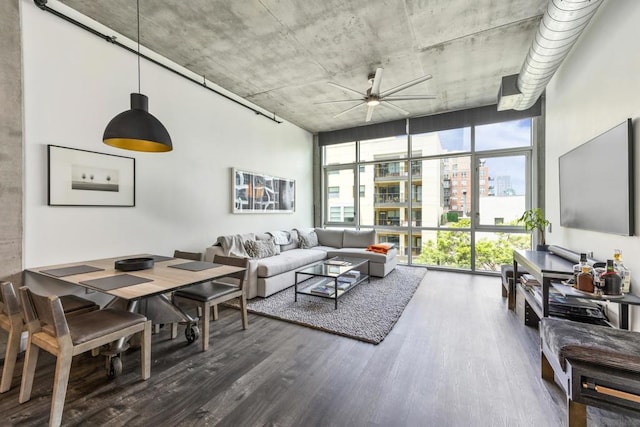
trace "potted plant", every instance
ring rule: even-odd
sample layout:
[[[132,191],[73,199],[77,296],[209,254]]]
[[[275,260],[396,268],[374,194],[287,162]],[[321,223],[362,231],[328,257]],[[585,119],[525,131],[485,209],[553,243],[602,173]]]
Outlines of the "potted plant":
[[[523,223],[526,231],[531,232],[537,230],[538,234],[537,250],[546,250],[548,246],[546,245],[545,238],[545,228],[551,223],[545,219],[541,209],[537,208],[531,208],[533,209],[526,210],[518,220],[519,223]]]

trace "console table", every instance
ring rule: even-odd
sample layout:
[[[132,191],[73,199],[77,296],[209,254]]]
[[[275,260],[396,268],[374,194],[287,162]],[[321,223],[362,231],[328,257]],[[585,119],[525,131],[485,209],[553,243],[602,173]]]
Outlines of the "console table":
[[[586,299],[594,301],[604,301],[620,304],[619,317],[619,329],[629,329],[629,305],[640,305],[640,298],[629,293],[620,298],[605,298],[587,295],[574,291],[566,286],[554,283],[571,278],[573,274],[573,265],[577,263],[577,260],[566,258],[553,251],[553,246],[549,251],[513,250],[513,256],[514,278],[517,277],[518,265],[522,265],[541,284],[542,296],[542,306],[527,292],[523,292],[527,304],[536,314],[540,319],[549,316],[549,291],[551,287],[555,287],[565,296]],[[561,248],[557,248],[559,253],[566,254],[571,257],[577,255]],[[523,288],[515,282],[515,292]]]
[[[536,302],[527,300],[539,318],[548,317],[549,310],[548,299],[552,279],[564,280],[572,277],[574,263],[552,253],[547,251],[519,250],[513,250],[513,256],[514,278],[518,278],[518,264],[522,265],[541,285],[542,289],[542,308]],[[515,284],[517,290],[517,282]]]

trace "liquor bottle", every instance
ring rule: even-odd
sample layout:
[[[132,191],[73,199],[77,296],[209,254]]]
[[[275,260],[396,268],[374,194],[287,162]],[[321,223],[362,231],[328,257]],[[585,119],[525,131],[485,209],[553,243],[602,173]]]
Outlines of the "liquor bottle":
[[[594,286],[593,275],[591,272],[591,267],[585,262],[581,268],[581,272],[577,276],[576,282],[578,290],[590,293],[594,293]]]
[[[614,249],[614,268],[621,277],[622,281],[621,285],[621,289],[622,293],[629,293],[631,284],[631,273],[629,269],[623,264],[622,257],[622,253],[620,249]]]
[[[622,280],[619,274],[615,272],[613,259],[608,259],[607,264],[606,271],[602,274],[601,279],[603,283],[603,293],[607,295],[621,295],[621,284]]]
[[[569,283],[572,283],[577,285],[577,279],[578,275],[582,272],[582,267],[587,264],[587,257],[586,253],[581,253],[580,256],[580,260],[578,264],[573,265],[573,282],[569,281]]]

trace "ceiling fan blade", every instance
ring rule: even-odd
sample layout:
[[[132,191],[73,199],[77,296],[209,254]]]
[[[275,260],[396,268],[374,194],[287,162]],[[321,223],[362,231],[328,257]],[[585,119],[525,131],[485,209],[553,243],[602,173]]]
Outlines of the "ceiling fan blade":
[[[332,86],[357,95],[364,98],[366,95],[363,93],[359,92],[355,90],[332,82],[328,82],[328,84]]]
[[[426,75],[424,76],[423,76],[395,87],[384,92],[379,94],[380,97],[384,97],[400,91],[415,85],[432,78],[432,75]]]
[[[384,100],[389,101],[398,101],[417,100],[426,100],[435,99],[438,97],[435,95],[406,95],[408,96],[390,97],[385,97]]]
[[[349,108],[349,109],[343,111],[332,117],[335,118],[336,118],[340,116],[358,108],[364,105],[368,105],[364,102],[361,103]]]
[[[373,113],[373,111],[375,108],[375,106],[369,105],[368,108],[367,112],[366,119],[365,121],[367,122],[371,121]]]
[[[407,111],[387,101],[381,101],[381,105],[394,109],[399,112],[405,115],[409,115],[410,113]]]
[[[371,92],[369,92],[373,95],[378,95],[380,90],[380,86],[383,72],[383,68],[377,68],[376,70],[374,79],[372,85]]]
[[[355,99],[349,99],[337,100],[318,102],[314,103],[315,105],[326,104],[335,103],[350,102],[354,102],[358,101],[362,102],[363,100],[362,98],[359,98]]]

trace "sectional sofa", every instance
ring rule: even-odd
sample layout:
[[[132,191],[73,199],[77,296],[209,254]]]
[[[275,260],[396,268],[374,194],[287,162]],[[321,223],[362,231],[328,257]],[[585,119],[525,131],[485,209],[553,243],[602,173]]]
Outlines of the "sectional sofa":
[[[374,230],[361,231],[345,229],[316,229],[296,229],[264,233],[250,233],[242,235],[228,235],[218,237],[216,244],[205,249],[205,261],[212,262],[215,254],[246,257],[250,258],[246,285],[248,299],[256,297],[267,297],[277,292],[294,285],[296,271],[328,258],[339,256],[362,258],[369,259],[369,272],[371,276],[384,277],[392,271],[397,264],[397,248],[390,247],[385,253],[371,252],[367,248],[375,243],[376,237]]]

